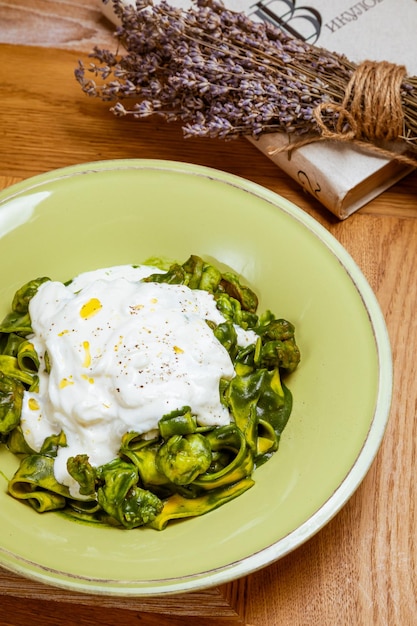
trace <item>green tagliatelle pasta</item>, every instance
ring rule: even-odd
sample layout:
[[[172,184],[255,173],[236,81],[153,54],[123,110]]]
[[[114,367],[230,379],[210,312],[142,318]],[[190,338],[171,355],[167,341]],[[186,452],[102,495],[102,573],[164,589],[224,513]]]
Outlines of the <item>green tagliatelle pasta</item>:
[[[14,297],[11,311],[0,325],[0,441],[21,458],[20,466],[9,482],[9,495],[28,503],[39,513],[61,510],[75,518],[130,528],[142,526],[163,530],[169,521],[205,514],[252,488],[254,470],[275,453],[292,408],[292,396],[282,379],[297,368],[300,358],[292,324],[268,311],[258,316],[256,295],[232,273],[221,271],[197,256],[192,256],[183,264],[172,264],[165,272],[153,274],[141,280],[147,282],[176,284],[210,292],[225,321],[218,324],[208,322],[215,336],[228,352],[236,374],[229,380],[222,377],[219,390],[220,401],[230,412],[230,424],[215,427],[198,425],[192,406],[184,405],[159,417],[158,431],[150,438],[133,431],[126,432],[121,440],[118,457],[98,467],[91,464],[87,454],[71,456],[67,462],[68,474],[77,481],[81,498],[75,498],[67,487],[57,481],[54,472],[54,460],[59,449],[66,446],[65,432],[46,437],[40,450],[32,450],[24,437],[20,421],[25,391],[37,391],[39,359],[31,340],[32,330],[28,304],[46,278],[32,280],[21,288]],[[255,332],[256,341],[244,347],[238,346],[236,326]],[[49,364],[46,357],[43,366],[48,372]]]

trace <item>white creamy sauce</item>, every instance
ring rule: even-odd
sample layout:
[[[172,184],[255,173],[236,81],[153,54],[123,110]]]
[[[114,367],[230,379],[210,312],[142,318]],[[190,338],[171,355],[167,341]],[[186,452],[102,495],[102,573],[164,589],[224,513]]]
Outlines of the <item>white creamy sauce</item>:
[[[42,284],[30,304],[30,314],[34,333],[31,339],[40,359],[39,378],[39,392],[25,392],[21,421],[24,437],[32,449],[39,451],[46,437],[64,431],[68,447],[59,448],[54,467],[56,480],[69,487],[73,497],[80,497],[77,484],[69,475],[66,468],[67,459],[77,454],[88,454],[91,465],[99,466],[117,457],[122,436],[129,431],[151,435],[163,415],[187,405],[191,407],[200,425],[221,426],[230,422],[229,412],[219,401],[219,378],[233,378],[234,370],[229,354],[215,337],[205,320],[221,323],[225,320],[216,307],[213,296],[207,292],[178,285],[139,282],[142,278],[159,270],[145,266],[118,266],[81,274],[68,287],[59,282],[50,281]],[[240,345],[247,345],[256,341],[256,334],[238,327],[238,341]],[[51,373],[46,373],[44,365],[47,351]]]

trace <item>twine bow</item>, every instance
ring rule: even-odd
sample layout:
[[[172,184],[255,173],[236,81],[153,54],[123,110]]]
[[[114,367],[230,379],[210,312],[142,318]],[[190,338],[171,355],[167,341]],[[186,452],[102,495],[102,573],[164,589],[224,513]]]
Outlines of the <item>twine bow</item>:
[[[322,135],[332,139],[350,140],[355,139],[373,142],[388,141],[393,141],[399,138],[403,132],[404,118],[401,97],[401,86],[406,74],[406,68],[401,65],[392,64],[385,61],[379,62],[365,61],[358,66],[347,86],[344,99],[341,105],[321,103],[314,111],[314,115]],[[330,108],[339,115],[335,132],[329,130],[322,116],[322,112]],[[347,123],[350,129],[347,133],[343,133],[343,127]]]
[[[378,62],[366,60],[357,66],[346,88],[344,98],[341,104],[326,102],[319,104],[312,113],[320,131],[318,137],[311,137],[278,149],[269,151],[271,155],[284,151],[291,151],[313,142],[323,140],[332,140],[342,142],[349,142],[383,157],[394,158],[407,165],[417,166],[417,160],[389,149],[381,147],[381,142],[393,142],[402,138],[404,130],[404,116],[401,95],[401,87],[406,74],[406,67],[384,61]],[[334,126],[335,115],[338,120]]]

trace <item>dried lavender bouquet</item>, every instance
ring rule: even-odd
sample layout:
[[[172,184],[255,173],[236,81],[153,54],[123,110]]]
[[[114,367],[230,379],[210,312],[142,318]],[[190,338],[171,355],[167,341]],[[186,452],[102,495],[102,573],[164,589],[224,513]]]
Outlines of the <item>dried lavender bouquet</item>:
[[[271,24],[254,22],[243,13],[230,11],[218,0],[194,0],[194,6],[187,10],[172,7],[164,0],[156,4],[151,0],[136,0],[136,7],[113,0],[113,8],[121,24],[114,34],[119,43],[115,52],[95,48],[90,57],[97,61],[86,66],[81,60],[75,74],[85,94],[116,103],[110,109],[117,116],[131,115],[138,119],[158,114],[168,121],[181,121],[185,138],[195,136],[229,139],[244,135],[257,138],[264,133],[285,133],[291,137],[288,150],[319,139],[347,141],[402,160],[417,165],[417,77],[407,77],[404,66],[369,61],[356,65],[343,56],[293,38]]]

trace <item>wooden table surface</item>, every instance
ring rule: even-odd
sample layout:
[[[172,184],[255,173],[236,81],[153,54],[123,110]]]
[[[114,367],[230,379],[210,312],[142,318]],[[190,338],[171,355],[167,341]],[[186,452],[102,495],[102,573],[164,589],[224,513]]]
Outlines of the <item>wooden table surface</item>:
[[[410,175],[342,223],[338,221],[244,139],[226,143],[209,140],[183,140],[179,127],[156,121],[137,122],[113,118],[106,104],[85,97],[72,77],[78,58],[84,58],[94,43],[111,45],[111,32],[93,1],[0,0],[0,188],[58,167],[100,159],[141,157],[185,161],[213,167],[250,179],[288,198],[323,224],[349,251],[373,287],[386,319],[393,350],[394,366],[394,390],[391,416],[382,446],[365,480],[344,508],[322,531],[295,552],[264,569],[239,580],[211,590],[160,598],[124,599],[91,596],[64,591],[26,580],[6,570],[0,570],[0,621],[3,626],[102,625],[217,625],[243,624],[255,626],[327,626],[344,625],[411,626],[417,624],[417,548],[416,489],[417,323],[417,172]]]

